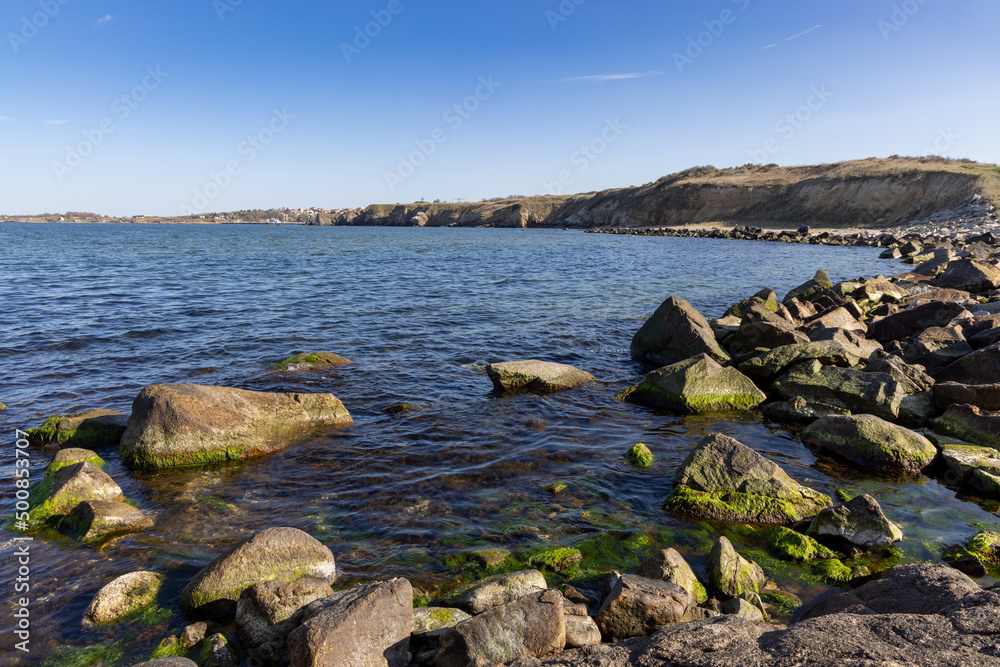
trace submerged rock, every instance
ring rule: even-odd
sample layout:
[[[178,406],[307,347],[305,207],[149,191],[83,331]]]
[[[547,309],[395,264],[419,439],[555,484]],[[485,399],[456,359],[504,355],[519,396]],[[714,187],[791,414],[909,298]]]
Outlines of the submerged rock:
[[[936,448],[928,439],[915,432],[872,415],[827,416],[810,424],[801,434],[802,442],[812,450],[827,450],[862,466],[876,469],[918,473],[932,463],[937,453]]]
[[[35,444],[47,444],[52,443],[61,446],[88,448],[96,448],[117,445],[127,424],[128,415],[115,411],[100,409],[94,409],[83,412],[64,416],[53,416],[46,419],[40,427],[27,430],[29,439]]]
[[[628,461],[637,467],[643,468],[647,468],[652,465],[654,458],[652,453],[647,446],[642,443],[638,443],[626,452],[625,457]]]
[[[183,384],[159,384],[144,388],[133,403],[133,411],[121,440],[120,453],[125,464],[135,468],[153,469],[247,458],[275,451],[306,435],[316,426],[349,424],[354,421],[339,399],[331,394],[264,393],[228,388]]]
[[[837,558],[837,554],[829,549],[818,543],[815,539],[784,527],[777,527],[771,535],[767,545],[784,560],[800,562],[807,562],[819,559],[826,559]]]
[[[270,581],[289,582],[304,578],[313,578],[332,583],[336,580],[335,560],[329,549],[311,536],[298,529],[283,527],[266,529],[235,545],[201,569],[181,592],[180,608],[187,613],[198,616],[232,620],[235,616],[237,601],[244,590],[255,584]]]
[[[699,413],[751,409],[765,400],[766,395],[755,386],[752,381],[734,368],[723,367],[706,354],[655,370],[647,374],[643,382],[619,395],[627,401],[664,409],[673,410],[685,413]]]
[[[328,368],[334,366],[352,364],[351,360],[345,358],[337,354],[324,352],[314,352],[312,353],[300,353],[287,358],[273,364],[272,368],[290,372]]]
[[[795,482],[776,464],[732,438],[721,434],[712,434],[702,439],[677,470],[674,481],[674,490],[665,502],[665,509],[717,520],[764,523],[789,523],[811,516],[832,503],[829,497]]]
[[[58,527],[59,531],[73,538],[85,543],[101,541],[107,538],[141,531],[154,526],[154,520],[143,511],[125,502],[95,501],[83,501],[60,520]]]
[[[842,505],[821,511],[813,520],[808,531],[810,535],[819,538],[838,538],[865,549],[870,549],[886,546],[903,539],[903,534],[900,528],[886,517],[877,501],[866,493]]]
[[[730,358],[720,347],[706,318],[686,301],[676,296],[665,300],[632,338],[630,353],[632,358],[655,367],[669,365],[705,353],[720,363],[726,363]]]
[[[87,627],[107,625],[121,621],[142,610],[155,604],[157,597],[166,577],[159,573],[147,571],[127,573],[115,579],[101,588],[90,604],[83,617],[83,625]]]
[[[627,574],[619,576],[595,617],[603,638],[623,639],[650,635],[664,625],[689,620],[689,609],[695,605],[695,600],[685,588],[672,583]]]
[[[535,360],[496,363],[487,366],[486,371],[497,391],[508,391],[525,390],[543,392],[555,392],[579,387],[596,380],[593,375],[569,365]]]

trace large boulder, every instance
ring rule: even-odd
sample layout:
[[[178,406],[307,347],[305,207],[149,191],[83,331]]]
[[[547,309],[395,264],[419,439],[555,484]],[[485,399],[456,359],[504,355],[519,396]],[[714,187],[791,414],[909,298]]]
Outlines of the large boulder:
[[[649,372],[642,383],[620,394],[626,401],[686,413],[699,413],[751,409],[763,402],[766,396],[751,380],[734,368],[721,366],[706,354]]]
[[[940,287],[962,290],[970,292],[983,292],[1000,288],[1000,270],[994,264],[976,259],[959,259],[949,263],[937,282]]]
[[[36,444],[47,444],[51,443],[64,447],[96,448],[108,446],[117,446],[128,420],[128,415],[115,411],[100,409],[92,409],[84,412],[63,416],[53,416],[46,419],[40,427],[27,430],[29,439]]]
[[[934,386],[935,382],[933,378],[927,374],[922,366],[909,364],[893,354],[883,357],[870,360],[865,366],[865,371],[872,373],[884,373],[890,375],[902,388],[904,394],[914,394],[930,390]]]
[[[930,327],[942,327],[947,325],[966,309],[960,304],[951,302],[933,301],[918,305],[876,321],[869,328],[869,336],[881,342],[904,339],[915,335]]]
[[[304,578],[313,578],[332,583],[336,580],[335,560],[329,549],[307,533],[294,528],[278,527],[263,530],[233,546],[201,569],[181,592],[180,608],[191,615],[229,620],[234,618],[238,600],[243,591],[254,584],[271,581],[289,582]]]
[[[566,627],[563,596],[556,590],[543,590],[486,611],[449,629],[441,638],[441,646],[436,657],[436,667],[464,667],[476,659],[492,663],[503,663],[522,657],[544,657],[562,651],[566,644]]]
[[[753,380],[763,382],[768,382],[787,368],[801,362],[816,360],[822,364],[830,366],[853,367],[866,358],[861,349],[854,345],[833,341],[819,341],[778,347],[740,364],[739,370]]]
[[[903,539],[902,529],[886,517],[877,501],[866,493],[842,505],[821,511],[813,520],[808,530],[809,535],[822,539],[836,538],[865,549],[870,549],[887,546]]]
[[[603,636],[608,639],[622,639],[650,635],[664,625],[690,620],[689,609],[695,605],[695,600],[687,590],[675,584],[626,574],[619,577],[596,615],[596,622]]]
[[[669,365],[700,354],[707,354],[717,361],[724,363],[730,358],[720,347],[706,318],[683,299],[675,296],[664,301],[650,319],[646,321],[633,338],[630,349],[632,358],[655,367]]]
[[[28,523],[33,527],[50,522],[57,522],[83,501],[104,501],[115,502],[125,500],[122,491],[112,478],[88,461],[84,461],[60,469],[53,475],[44,478],[33,486],[29,495]]]
[[[1000,450],[1000,411],[991,411],[981,410],[975,406],[963,404],[952,404],[943,415],[934,421],[935,430],[978,445],[994,448]]]
[[[59,521],[58,530],[71,537],[85,543],[102,541],[108,538],[141,531],[154,526],[154,519],[141,510],[125,502],[91,500],[81,502]]]
[[[757,594],[766,581],[765,574],[759,565],[740,556],[727,538],[719,537],[715,543],[709,555],[706,565],[710,582],[716,593],[724,598],[742,598],[751,594]]]
[[[155,604],[160,589],[165,581],[165,576],[156,572],[138,571],[120,576],[101,588],[91,602],[83,617],[83,627],[89,627],[107,625],[121,621],[142,610]]]
[[[932,392],[936,403],[940,408],[944,409],[953,404],[968,404],[990,412],[1000,410],[1000,383],[981,385],[969,385],[953,382],[942,382],[934,385]]]
[[[796,483],[776,464],[731,437],[716,433],[704,437],[685,459],[675,474],[673,491],[666,501],[665,509],[711,519],[741,522],[772,523],[790,523],[813,515],[831,504],[830,497]]]
[[[1000,377],[1000,342],[975,351],[957,360],[935,373],[935,379],[939,382],[955,382],[973,385],[996,383]]]
[[[458,608],[471,614],[478,614],[539,591],[546,590],[548,586],[544,576],[540,571],[533,569],[495,575],[471,583],[460,588],[438,601],[441,606]]]
[[[824,417],[810,424],[801,434],[802,442],[812,450],[826,450],[867,468],[913,473],[918,473],[932,463],[937,453],[936,447],[926,438],[915,432],[872,415],[862,414],[858,415],[833,415]]]
[[[569,365],[535,360],[496,363],[487,366],[486,372],[497,391],[508,391],[525,390],[543,392],[555,392],[582,386],[595,380],[593,375]]]
[[[368,667],[406,667],[409,661],[408,651],[413,612],[413,598],[412,587],[406,579],[395,579],[360,585],[306,606],[303,623],[288,636],[288,647],[291,664],[297,667],[351,667],[356,665]]]
[[[658,552],[644,562],[636,572],[637,576],[645,578],[673,583],[685,589],[697,604],[703,603],[708,597],[705,589],[690,566],[679,552],[672,548],[668,548]]]
[[[270,581],[252,585],[243,591],[237,603],[236,612],[236,632],[241,646],[250,656],[252,664],[262,667],[279,667],[289,664],[287,645],[288,635],[301,624],[306,606],[315,601],[327,598],[335,593],[328,582],[323,580],[306,578],[287,583],[280,581]]]
[[[914,337],[903,357],[907,363],[923,365],[931,374],[972,352],[972,348],[963,336],[960,327],[931,327]]]
[[[126,464],[134,468],[151,469],[247,458],[275,451],[306,435],[316,426],[350,424],[353,420],[339,399],[331,394],[264,393],[237,389],[185,384],[160,384],[149,386],[142,390],[133,403],[133,411],[120,443],[120,454]]]
[[[824,366],[818,361],[814,360],[794,365],[774,382],[773,387],[786,401],[801,396],[811,403],[824,403],[844,408],[853,412],[866,412],[891,420],[898,416],[901,402],[905,395],[900,384],[886,373],[870,373],[853,369]]]

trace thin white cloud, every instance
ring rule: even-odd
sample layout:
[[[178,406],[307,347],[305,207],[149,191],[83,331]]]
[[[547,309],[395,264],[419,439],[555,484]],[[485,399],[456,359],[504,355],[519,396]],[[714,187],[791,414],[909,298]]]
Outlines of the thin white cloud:
[[[98,29],[102,28],[109,24],[114,20],[114,16],[110,14],[106,14],[106,15],[96,20],[96,24]]]
[[[603,82],[636,79],[659,75],[663,73],[659,71],[652,71],[650,72],[637,72],[621,74],[588,75],[563,79],[558,81],[563,83],[574,82]]]
[[[778,45],[773,43],[761,48],[761,50],[766,50],[774,47]]]
[[[822,27],[822,23],[814,26],[806,31],[796,34],[786,38],[786,41],[790,41],[792,40],[810,33]]]
[[[44,122],[44,125],[49,126],[53,126],[60,125],[68,123],[68,120],[60,119],[55,119]]]
[[[0,116],[0,122],[6,123],[15,122],[16,119],[10,117],[4,116]]]

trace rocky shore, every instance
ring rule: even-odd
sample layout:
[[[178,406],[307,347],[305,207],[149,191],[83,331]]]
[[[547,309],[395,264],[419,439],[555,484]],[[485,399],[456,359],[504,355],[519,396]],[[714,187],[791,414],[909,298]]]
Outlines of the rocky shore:
[[[223,551],[189,580],[177,604],[189,623],[179,633],[163,638],[148,664],[209,667],[234,665],[377,665],[430,667],[513,665],[1000,665],[1000,593],[971,579],[1000,574],[1000,534],[986,530],[945,550],[943,562],[880,568],[858,564],[863,556],[888,550],[908,537],[872,495],[830,497],[789,476],[778,464],[728,435],[712,432],[696,443],[676,471],[663,511],[697,520],[745,524],[768,536],[769,551],[781,561],[807,563],[817,577],[846,591],[797,612],[790,627],[770,622],[773,614],[800,606],[794,592],[781,590],[768,574],[769,561],[739,553],[724,535],[713,540],[703,571],[697,573],[674,548],[653,552],[635,573],[606,572],[601,586],[554,577],[581,561],[580,551],[555,548],[524,563],[501,549],[469,555],[483,562],[478,580],[428,600],[405,579],[390,576],[338,590],[336,561],[330,547],[294,527],[270,527]],[[833,283],[823,270],[782,297],[766,288],[731,306],[721,318],[709,320],[678,295],[667,298],[634,336],[629,353],[650,370],[640,382],[617,392],[621,400],[682,414],[725,413],[753,414],[795,428],[804,449],[864,472],[930,476],[975,496],[1000,498],[1000,242],[974,202],[962,209],[977,212],[961,230],[940,225],[918,235],[879,234],[876,242],[913,269],[890,279],[880,276]],[[155,528],[151,518],[128,502],[115,480],[103,471],[104,453],[145,474],[180,466],[265,456],[322,428],[338,428],[353,421],[344,404],[332,394],[271,394],[218,387],[160,384],[139,392],[130,415],[101,410],[51,418],[29,434],[35,446],[57,450],[43,480],[33,485],[23,519],[35,529],[52,527],[72,539],[109,549],[120,535]],[[532,359],[494,364],[485,370],[496,392],[567,392],[600,379],[570,366]],[[98,592],[81,622],[97,627],[114,624],[154,604],[165,577],[159,572],[125,572]],[[283,373],[349,361],[318,353],[286,359]],[[638,467],[655,454],[637,445],[626,455]]]

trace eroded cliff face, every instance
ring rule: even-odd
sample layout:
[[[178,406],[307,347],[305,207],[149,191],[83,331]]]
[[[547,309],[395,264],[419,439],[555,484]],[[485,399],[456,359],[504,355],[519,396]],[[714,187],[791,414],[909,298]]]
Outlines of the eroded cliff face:
[[[1000,199],[1000,167],[939,160],[875,159],[813,167],[750,167],[722,170],[699,168],[675,174],[644,186],[562,197],[543,196],[493,202],[446,204],[375,205],[339,217],[334,224],[346,225],[500,227],[627,227],[668,226],[713,222],[732,224],[804,224],[835,227],[883,227],[903,224],[957,204],[978,192]]]

